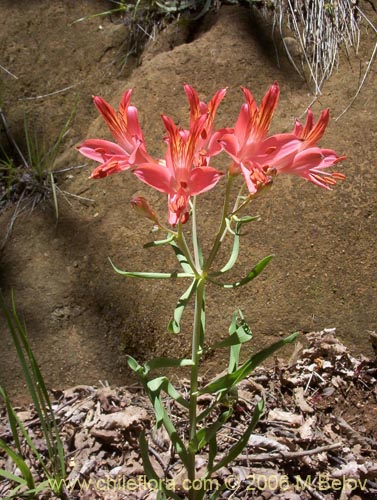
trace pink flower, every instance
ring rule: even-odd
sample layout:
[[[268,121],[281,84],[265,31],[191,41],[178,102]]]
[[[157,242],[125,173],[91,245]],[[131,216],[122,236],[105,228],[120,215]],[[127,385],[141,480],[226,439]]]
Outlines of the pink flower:
[[[265,170],[273,169],[277,175],[286,173],[296,175],[302,177],[319,186],[330,190],[330,186],[335,185],[337,180],[345,180],[345,175],[338,172],[329,172],[327,169],[333,166],[345,158],[345,156],[338,156],[334,150],[328,149],[322,149],[317,146],[318,142],[322,137],[329,122],[329,109],[323,110],[316,124],[314,124],[314,119],[312,111],[308,109],[306,121],[304,127],[297,119],[292,134],[282,134],[270,137],[264,142],[258,159],[264,166]]]
[[[263,142],[267,136],[272,119],[278,100],[280,91],[277,83],[275,82],[266,93],[259,108],[258,107],[252,95],[248,89],[242,88],[246,101],[242,106],[236,123],[234,129],[220,137],[220,142],[226,152],[230,155],[234,162],[229,172],[234,175],[242,172],[250,193],[255,193],[259,186],[269,182],[270,180],[261,167],[259,156],[263,147]]]
[[[160,191],[168,194],[169,222],[173,226],[179,222],[183,223],[187,221],[189,214],[189,197],[203,193],[213,188],[223,174],[210,166],[195,166],[197,152],[202,140],[202,133],[206,126],[208,116],[203,114],[191,121],[190,130],[179,130],[169,117],[162,115],[163,121],[168,134],[166,141],[168,145],[165,161],[144,163],[133,169],[134,174],[142,181]]]
[[[209,158],[216,155],[222,151],[222,147],[219,141],[220,137],[226,132],[230,132],[232,129],[222,129],[213,133],[214,118],[218,107],[221,101],[224,97],[227,91],[226,88],[221,89],[215,93],[207,106],[204,102],[200,101],[197,92],[189,85],[185,84],[184,88],[189,101],[190,109],[190,128],[194,126],[195,121],[201,116],[205,115],[207,118],[199,137],[197,145],[197,155],[195,159],[196,166],[203,166],[208,165]]]
[[[102,178],[114,173],[128,169],[138,163],[152,161],[146,151],[144,137],[139,122],[136,107],[130,105],[130,102],[132,90],[128,90],[124,93],[117,113],[103,98],[96,96],[93,99],[94,103],[104,119],[108,127],[117,143],[99,139],[90,139],[83,142],[77,149],[85,156],[101,163],[91,174],[91,178]]]
[[[247,89],[243,89],[246,100],[242,107],[234,129],[220,138],[220,143],[233,160],[230,170],[231,174],[242,173],[250,193],[254,194],[260,189],[271,182],[271,176],[286,173],[300,176],[315,184],[328,189],[339,180],[343,180],[346,176],[337,172],[331,173],[326,170],[342,160],[333,150],[318,148],[317,143],[322,138],[329,121],[329,110],[323,110],[316,124],[309,108],[304,126],[297,120],[291,134],[278,134],[267,137],[273,114],[279,98],[279,88],[276,82],[267,92],[258,108],[251,94]]]

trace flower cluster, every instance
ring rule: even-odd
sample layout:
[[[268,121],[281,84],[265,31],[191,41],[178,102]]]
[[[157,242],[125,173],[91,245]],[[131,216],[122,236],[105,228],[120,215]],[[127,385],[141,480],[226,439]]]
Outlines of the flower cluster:
[[[101,163],[92,173],[91,178],[101,178],[117,172],[129,169],[143,182],[168,195],[169,223],[174,226],[188,220],[190,197],[206,192],[215,186],[224,173],[210,166],[211,158],[223,151],[233,159],[227,175],[235,176],[242,174],[251,196],[271,183],[273,176],[286,173],[300,176],[317,185],[328,189],[338,181],[345,178],[344,174],[337,172],[328,172],[329,168],[345,158],[336,154],[334,150],[321,148],[317,145],[324,133],[329,121],[329,110],[324,110],[316,123],[310,108],[304,125],[297,120],[291,133],[268,135],[273,115],[278,102],[280,90],[278,84],[274,83],[265,94],[259,107],[248,89],[242,88],[245,99],[234,127],[214,130],[214,120],[217,109],[227,90],[218,90],[208,105],[200,101],[196,91],[189,85],[184,86],[190,107],[190,124],[188,130],[177,127],[169,117],[161,115],[167,134],[165,141],[167,145],[165,159],[154,159],[148,154],[143,134],[139,123],[137,109],[130,104],[132,90],[125,91],[117,113],[102,97],[94,97],[94,103],[104,119],[116,142],[97,139],[86,140],[78,148],[83,155]]]

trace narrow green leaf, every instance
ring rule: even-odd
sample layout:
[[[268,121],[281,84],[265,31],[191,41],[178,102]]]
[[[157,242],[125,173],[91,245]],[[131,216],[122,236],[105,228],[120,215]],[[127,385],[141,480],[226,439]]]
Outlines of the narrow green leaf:
[[[260,364],[283,346],[294,341],[297,337],[299,333],[294,333],[284,339],[282,339],[252,356],[239,368],[233,372],[220,377],[200,390],[200,394],[223,392],[227,392],[239,382],[245,378]]]
[[[222,348],[234,346],[239,345],[248,341],[252,339],[252,334],[250,329],[245,321],[241,311],[238,309],[233,313],[232,322],[229,328],[229,337],[226,339],[213,345],[212,349]]]
[[[177,259],[182,268],[185,273],[189,273],[193,274],[195,272],[194,271],[191,267],[186,257],[175,242],[176,241],[172,241],[170,244],[173,249]]]
[[[220,488],[215,489],[215,490],[210,496],[208,500],[215,500],[223,493],[226,488],[226,484],[224,484],[219,487]]]
[[[210,472],[212,473],[226,466],[231,462],[236,459],[243,450],[247,444],[251,434],[255,428],[259,420],[263,413],[264,407],[264,401],[260,400],[255,407],[251,423],[250,424],[242,436],[239,440],[221,460],[214,466]]]
[[[6,393],[5,389],[0,386],[0,395],[5,403],[8,416],[8,419],[9,423],[12,433],[13,439],[17,448],[19,454],[22,455],[22,451],[17,430],[17,421],[14,415],[14,411],[7,393]]]
[[[167,238],[163,240],[152,241],[147,243],[143,245],[143,248],[148,248],[160,246],[171,243],[174,239],[174,237],[173,235],[169,235],[168,238]]]
[[[16,326],[15,336],[20,339],[29,363],[25,363],[25,359],[22,353],[17,351],[18,355],[22,357],[25,364],[24,370],[24,375],[28,385],[29,392],[31,395],[39,418],[51,463],[51,467],[54,474],[60,477],[65,477],[65,467],[64,452],[58,428],[46,386],[38,364],[28,341],[25,328],[21,323],[17,314],[15,301],[12,293],[12,307],[13,319]],[[21,422],[17,417],[18,424],[35,455],[44,467],[46,475],[50,474],[35,447],[33,442],[24,428]]]
[[[188,288],[185,292],[179,299],[175,308],[173,318],[168,325],[168,332],[176,334],[180,332],[180,324],[183,313],[186,306],[193,294],[196,289],[198,281],[199,280],[195,279]]]
[[[18,452],[21,457],[23,453],[19,445],[19,440],[18,435],[17,428],[19,428],[32,452],[47,476],[51,475],[47,467],[43,458],[38,451],[35,446],[31,438],[23,424],[19,418],[17,414],[11,405],[9,399],[6,402],[7,411],[8,419],[10,423],[12,431],[13,438],[16,444]]]
[[[234,265],[237,261],[239,253],[241,232],[240,232],[242,225],[258,219],[260,217],[250,217],[246,216],[240,219],[236,219],[236,223],[234,235],[234,241],[231,255],[226,265],[222,268],[218,274],[223,274],[230,270]],[[229,219],[227,219],[229,222],[230,223]],[[230,226],[228,229],[230,230]]]
[[[163,368],[174,367],[183,367],[192,366],[193,364],[192,360],[183,358],[182,359],[170,358],[160,357],[162,358],[156,358],[148,362],[144,366],[144,375],[147,375],[151,370]]]
[[[145,473],[148,480],[153,480],[157,481],[157,484],[160,485],[162,490],[166,495],[174,500],[181,500],[179,496],[175,494],[173,490],[169,489],[164,485],[159,476],[155,470],[149,458],[149,451],[148,444],[145,437],[145,433],[141,432],[139,439],[139,444]]]
[[[21,456],[16,453],[0,438],[0,447],[11,459],[18,468],[19,469],[29,488],[34,488],[34,481],[31,472],[29,468]]]
[[[188,455],[185,446],[168,414],[165,409],[161,400],[158,393],[150,391],[148,387],[146,387],[147,392],[150,399],[155,410],[156,416],[156,423],[157,427],[162,424],[166,430],[175,449],[181,460],[187,469],[188,465]]]
[[[272,259],[273,255],[269,255],[271,256],[267,256],[257,263],[257,265],[242,279],[231,284],[226,284],[220,283],[211,278],[214,275],[208,275],[208,280],[217,285],[227,289],[232,289],[237,288],[244,285],[248,283],[258,276],[263,270],[269,262]]]
[[[222,412],[218,419],[208,427],[199,430],[196,435],[196,440],[198,444],[197,451],[198,451],[208,444],[212,439],[216,437],[218,430],[228,421],[234,410],[230,408],[223,412]]]
[[[27,486],[27,482],[23,477],[13,474],[6,470],[2,469],[0,469],[0,476],[1,476],[11,481],[21,484],[21,485],[26,487]]]
[[[23,484],[17,483],[16,482],[17,486],[13,487],[14,488],[7,492],[7,496],[6,496],[1,500],[11,500],[15,499],[18,500],[24,496],[28,495],[30,491],[34,491],[27,488],[27,486],[26,482]],[[20,493],[21,491],[22,489],[22,493]]]
[[[164,408],[158,392],[153,392],[151,391],[150,395],[153,395],[152,400],[156,421],[156,427],[159,428],[164,421],[165,414],[165,410]]]
[[[214,462],[216,458],[218,449],[217,444],[217,439],[215,434],[211,439],[208,440],[209,449],[208,454],[208,460],[207,469],[208,471],[212,469],[213,467]]]
[[[144,374],[143,373],[143,368],[132,356],[128,355],[127,356],[127,363],[131,370],[140,375]]]
[[[151,279],[164,279],[187,278],[194,278],[194,273],[180,273],[176,272],[168,273],[141,272],[131,272],[123,271],[117,268],[109,258],[111,265],[116,273],[124,276],[136,278]]]
[[[147,387],[151,392],[159,394],[162,390],[168,394],[172,398],[184,407],[188,409],[189,407],[189,402],[185,399],[183,397],[175,388],[171,383],[167,377],[163,376],[162,377],[158,377],[147,382]]]
[[[55,180],[54,177],[53,172],[50,172],[50,182],[52,190],[53,200],[54,204],[56,221],[58,221],[59,217],[59,209],[57,193]]]
[[[36,457],[40,462],[47,476],[51,471],[58,476],[65,477],[65,465],[63,448],[48,393],[41,373],[27,338],[26,331],[17,314],[14,297],[12,292],[12,309],[10,313],[2,297],[0,295],[0,304],[5,316],[12,339],[15,346],[20,364],[25,378],[29,393],[32,399],[39,418],[51,463],[51,468],[49,472],[43,460],[37,451],[30,437],[15,413],[14,413],[17,423],[29,445]]]

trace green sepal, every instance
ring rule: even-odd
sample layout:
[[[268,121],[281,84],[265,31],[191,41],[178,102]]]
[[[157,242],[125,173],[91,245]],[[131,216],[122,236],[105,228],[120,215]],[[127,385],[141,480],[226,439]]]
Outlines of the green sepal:
[[[248,283],[259,275],[273,257],[273,254],[265,257],[257,263],[255,267],[242,279],[231,284],[226,284],[217,282],[216,280],[212,279],[212,276],[216,276],[216,273],[208,275],[208,280],[217,285],[227,289],[232,289],[237,288],[244,285]]]
[[[229,451],[210,471],[210,474],[226,466],[231,462],[236,459],[243,450],[248,443],[251,434],[255,428],[261,417],[263,413],[264,407],[264,401],[260,400],[257,404],[254,410],[252,420],[248,427],[239,440]]]
[[[186,278],[188,277],[193,278],[195,274],[191,273],[179,273],[175,271],[171,273],[144,272],[131,272],[123,271],[117,268],[109,258],[109,260],[115,272],[121,275],[134,278],[153,279],[167,279]]]
[[[167,328],[168,332],[176,334],[180,332],[180,322],[185,308],[188,302],[196,289],[198,282],[196,278],[184,293],[179,299],[175,308],[173,318],[169,323]]]
[[[148,248],[160,246],[171,243],[174,239],[175,237],[174,235],[170,235],[169,237],[163,240],[152,241],[147,243],[143,245],[143,248]]]
[[[254,369],[275,352],[285,345],[294,341],[299,334],[296,332],[284,339],[278,341],[252,356],[239,368],[231,373],[227,373],[226,375],[220,377],[207,385],[199,391],[199,394],[228,392],[242,380],[246,378]]]

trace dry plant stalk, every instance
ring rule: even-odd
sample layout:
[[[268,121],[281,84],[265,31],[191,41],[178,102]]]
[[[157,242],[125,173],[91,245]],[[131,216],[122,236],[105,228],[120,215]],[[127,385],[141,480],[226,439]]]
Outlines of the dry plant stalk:
[[[274,11],[274,29],[276,26],[284,42],[284,26],[293,31],[295,37],[299,45],[302,67],[307,66],[309,73],[309,81],[313,82],[315,95],[321,94],[321,88],[325,80],[329,78],[338,65],[340,48],[344,47],[348,54],[349,47],[354,47],[357,54],[360,37],[360,19],[358,5],[358,0],[274,0],[272,6],[269,2],[265,4],[265,13],[270,14],[271,6]],[[302,72],[293,59],[288,46],[284,43],[289,58],[298,73],[302,75]]]

